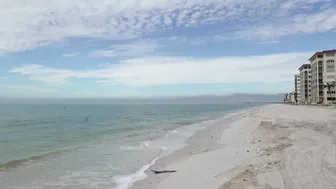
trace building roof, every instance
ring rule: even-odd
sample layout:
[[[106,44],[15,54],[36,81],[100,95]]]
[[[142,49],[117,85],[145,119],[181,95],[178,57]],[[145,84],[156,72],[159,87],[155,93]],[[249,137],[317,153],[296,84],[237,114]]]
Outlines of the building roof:
[[[303,66],[308,66],[310,69],[310,64],[304,64],[297,70],[301,70],[305,67]]]
[[[309,61],[317,55],[320,55],[326,53],[336,53],[336,50],[334,49],[332,50],[325,50],[321,52],[317,52],[312,56],[308,59]]]

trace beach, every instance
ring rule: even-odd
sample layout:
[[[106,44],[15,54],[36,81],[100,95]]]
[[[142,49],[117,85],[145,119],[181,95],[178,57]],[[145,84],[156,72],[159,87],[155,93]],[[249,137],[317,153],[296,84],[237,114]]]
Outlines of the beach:
[[[131,189],[244,189],[259,189],[263,188],[270,189],[336,189],[336,109],[330,107],[301,106],[273,104],[238,112],[229,116],[218,119],[215,123],[191,136],[187,141],[187,146],[169,155],[159,159],[146,172],[148,177],[135,183]],[[166,170],[175,171],[171,173],[154,174],[151,170],[161,171]]]

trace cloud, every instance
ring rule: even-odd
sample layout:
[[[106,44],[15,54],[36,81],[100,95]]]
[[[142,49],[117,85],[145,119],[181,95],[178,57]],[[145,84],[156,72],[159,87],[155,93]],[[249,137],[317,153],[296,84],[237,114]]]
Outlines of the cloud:
[[[68,53],[61,55],[64,57],[72,57],[80,55],[80,53],[78,52],[74,52],[72,53]]]
[[[27,3],[23,0],[13,0],[11,1],[1,1],[0,6],[0,54],[28,50],[74,38],[91,38],[116,41],[152,36],[172,32],[178,33],[179,29],[188,28],[190,29],[215,24],[220,29],[229,29],[236,26],[247,26],[253,37],[270,38],[295,34],[327,31],[335,29],[335,8],[332,0],[258,0],[157,0],[117,0],[113,1],[101,0],[61,0],[51,3],[44,0],[33,0]],[[249,31],[233,31],[234,37],[243,39],[248,38]],[[273,22],[276,22],[277,29],[273,29]],[[321,24],[318,28],[315,24]],[[203,36],[204,32],[198,35]]]
[[[300,53],[278,54],[259,56],[233,57],[209,58],[198,59],[186,57],[163,57],[141,58],[123,60],[118,64],[107,65],[104,69],[99,68],[91,70],[76,70],[49,68],[41,65],[24,65],[11,70],[12,73],[26,75],[29,79],[36,80],[47,83],[60,84],[65,84],[71,82],[71,79],[91,79],[103,85],[112,85],[116,84],[132,86],[147,86],[168,85],[191,84],[215,84],[254,83],[256,82],[267,83],[291,81],[295,70],[303,63],[307,61],[312,52],[307,53]]]
[[[306,34],[323,32],[330,31],[336,31],[336,8],[332,8],[313,14],[304,14],[296,15],[290,18],[286,18],[270,24],[253,27],[248,28],[235,32],[233,38],[240,39],[261,39],[265,40],[274,39],[281,37],[298,34]]]
[[[137,56],[141,56],[149,54],[154,52],[161,47],[162,47],[158,42],[151,40],[141,40],[143,41],[138,41],[130,43],[124,44],[119,44],[111,45],[110,47],[106,49],[98,50],[93,51],[90,55],[92,56],[109,57],[124,57]]]
[[[47,68],[41,65],[31,64],[33,65],[29,65],[13,69],[11,72],[16,73],[20,73],[24,75],[28,75],[30,80],[38,80],[46,83],[61,84],[65,84],[69,83],[67,79],[77,75],[77,72],[69,70],[63,69]]]

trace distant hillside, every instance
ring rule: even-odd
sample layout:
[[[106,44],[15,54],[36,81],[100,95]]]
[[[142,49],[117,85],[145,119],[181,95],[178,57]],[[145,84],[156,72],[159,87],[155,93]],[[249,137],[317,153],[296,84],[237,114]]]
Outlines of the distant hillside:
[[[196,103],[197,105],[198,103],[205,104],[224,104],[233,103],[254,102],[281,102],[283,99],[284,95],[282,94],[269,95],[263,94],[232,94],[234,95],[222,96],[199,96],[180,98],[176,98],[158,99],[154,101],[159,101],[167,103],[183,103],[192,104]]]

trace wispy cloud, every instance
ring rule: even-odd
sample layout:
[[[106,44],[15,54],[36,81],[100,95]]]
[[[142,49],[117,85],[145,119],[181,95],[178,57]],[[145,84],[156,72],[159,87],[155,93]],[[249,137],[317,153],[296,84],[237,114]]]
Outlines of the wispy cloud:
[[[158,42],[151,40],[141,40],[143,41],[138,41],[130,43],[124,44],[119,44],[111,45],[110,47],[106,49],[98,50],[93,51],[90,55],[92,56],[111,57],[122,57],[141,56],[146,55],[154,52],[161,47],[162,47]]]
[[[227,34],[230,38],[230,34],[239,39],[254,38],[271,39],[283,36],[304,33],[322,32],[336,29],[335,7],[334,0],[238,0],[233,1],[213,0],[172,0],[168,1],[158,0],[126,0],[120,1],[88,0],[84,1],[80,0],[60,0],[51,4],[44,0],[33,0],[28,4],[18,0],[4,1],[0,3],[0,54],[27,50],[74,38],[98,38],[117,41],[154,35],[169,31],[173,32],[181,28],[195,28],[215,24],[221,29],[230,29],[233,24],[247,27],[245,31],[235,30]],[[106,54],[115,54],[115,52],[107,52]]]
[[[75,52],[71,53],[66,53],[61,56],[65,57],[73,57],[78,56],[81,54],[78,52]]]
[[[280,37],[298,34],[306,34],[336,30],[336,8],[332,8],[324,11],[312,14],[304,14],[296,15],[292,17],[284,18],[283,19],[273,23],[268,23],[267,25],[263,25],[246,28],[243,30],[235,32],[234,38],[243,39],[256,39],[269,40],[276,39]]]
[[[307,53],[275,54],[272,55],[258,56],[234,57],[228,57],[201,59],[197,59],[185,57],[159,57],[131,59],[124,60],[118,64],[113,64],[103,69],[85,70],[75,70],[50,68],[39,65],[26,65],[14,68],[11,72],[28,76],[30,79],[48,83],[61,84],[69,82],[74,78],[79,78],[91,79],[103,84],[118,84],[134,86],[172,85],[177,84],[205,84],[228,83],[270,82],[279,82],[292,80],[293,70],[296,70],[303,62],[307,62],[307,58],[312,52]]]

